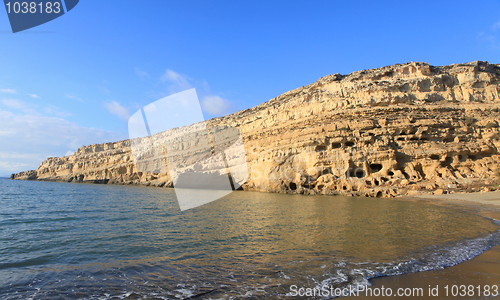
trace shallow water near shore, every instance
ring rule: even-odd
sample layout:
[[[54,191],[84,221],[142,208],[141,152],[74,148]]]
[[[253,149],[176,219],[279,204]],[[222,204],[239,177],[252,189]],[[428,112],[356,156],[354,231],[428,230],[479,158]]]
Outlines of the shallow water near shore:
[[[493,221],[460,209],[423,202],[359,197],[288,195],[250,192],[235,192],[217,201],[180,213],[173,189],[3,180],[0,184],[0,299],[183,299],[196,296],[200,299],[264,298],[271,299],[290,299],[290,285],[313,288],[325,286],[340,287],[366,283],[369,278],[438,269],[465,261],[500,243],[499,226]]]

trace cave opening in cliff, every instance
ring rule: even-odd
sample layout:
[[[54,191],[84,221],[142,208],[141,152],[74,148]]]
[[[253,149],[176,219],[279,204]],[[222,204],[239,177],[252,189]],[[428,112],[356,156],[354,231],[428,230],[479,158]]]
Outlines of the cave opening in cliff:
[[[421,164],[416,164],[414,168],[417,173],[419,174],[422,179],[425,179],[426,177]]]
[[[383,168],[382,164],[370,164],[370,168],[372,172],[379,172]]]
[[[453,136],[447,136],[443,138],[443,142],[449,143],[447,142],[453,142],[454,140]]]
[[[327,149],[327,147],[323,145],[318,145],[317,147],[316,145],[315,151],[319,152],[326,151]]]
[[[323,169],[322,170],[320,174],[320,176],[328,174],[333,174],[332,170],[330,170],[332,169],[328,167]]]
[[[365,173],[363,169],[357,169],[355,173],[355,176],[358,178],[363,178],[365,175]]]
[[[444,166],[450,166],[453,161],[453,158],[449,156],[447,156],[444,161],[441,162],[441,165]]]
[[[296,190],[297,188],[297,187],[296,183],[292,182],[289,184],[290,189],[292,190]]]

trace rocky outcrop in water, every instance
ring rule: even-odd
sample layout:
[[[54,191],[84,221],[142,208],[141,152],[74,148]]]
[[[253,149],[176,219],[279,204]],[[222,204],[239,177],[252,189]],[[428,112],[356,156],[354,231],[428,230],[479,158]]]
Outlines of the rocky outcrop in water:
[[[228,126],[239,129],[245,148],[249,177],[241,188],[258,191],[315,194],[338,194],[388,197],[419,193],[441,193],[478,190],[497,183],[496,172],[500,166],[499,142],[500,102],[500,66],[485,62],[476,62],[437,67],[424,63],[410,63],[354,72],[348,75],[335,74],[324,77],[312,84],[290,91],[258,106],[223,117],[207,120],[207,127]],[[28,179],[121,184],[137,184],[172,187],[172,180],[168,174],[139,172],[135,166],[129,141],[83,146],[71,156],[46,159],[37,170],[13,174],[11,179]]]

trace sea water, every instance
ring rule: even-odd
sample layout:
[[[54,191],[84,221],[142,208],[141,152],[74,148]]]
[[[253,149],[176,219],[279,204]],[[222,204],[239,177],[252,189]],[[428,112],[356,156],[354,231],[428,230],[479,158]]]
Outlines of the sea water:
[[[251,192],[235,192],[209,204],[181,212],[173,189],[140,187],[8,180],[2,179],[0,183],[0,299],[185,299],[190,297],[200,299],[292,299],[291,286],[310,288],[338,288],[367,284],[369,278],[437,269],[463,262],[500,243],[500,234],[497,222],[457,208],[433,205],[425,202],[357,197],[290,195]]]

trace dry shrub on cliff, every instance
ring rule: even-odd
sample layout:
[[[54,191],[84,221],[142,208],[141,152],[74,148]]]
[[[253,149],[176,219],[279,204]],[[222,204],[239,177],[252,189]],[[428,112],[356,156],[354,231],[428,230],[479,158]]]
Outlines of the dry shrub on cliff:
[[[473,125],[477,120],[472,117],[465,117],[465,125],[469,126],[473,126]]]
[[[485,125],[485,128],[489,129],[493,128],[497,128],[498,126],[497,124],[493,122],[489,122],[489,123]]]

